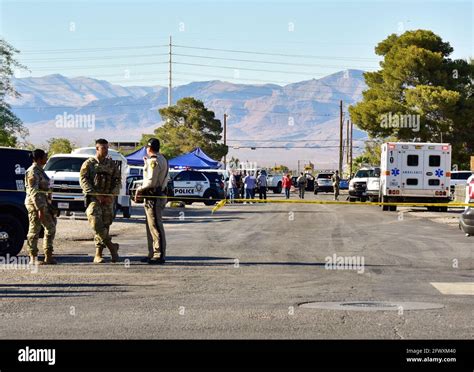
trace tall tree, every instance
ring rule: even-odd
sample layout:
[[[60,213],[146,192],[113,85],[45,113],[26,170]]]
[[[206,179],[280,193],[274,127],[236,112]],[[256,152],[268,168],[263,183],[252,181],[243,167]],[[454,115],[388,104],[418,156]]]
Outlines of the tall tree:
[[[23,138],[24,139],[28,133],[27,129],[23,125],[21,120],[12,112],[11,107],[6,101],[7,96],[15,97],[17,98],[21,96],[15,89],[11,81],[14,74],[14,69],[26,69],[26,67],[18,62],[15,58],[15,54],[20,52],[3,39],[0,39],[0,54],[1,58],[0,79],[0,145],[7,146],[16,146],[18,142],[18,137]]]
[[[52,155],[61,153],[62,154],[67,154],[71,153],[74,148],[74,145],[66,138],[53,138],[49,140],[48,141],[48,155],[50,156]]]
[[[199,147],[211,157],[215,159],[219,160],[227,153],[228,149],[224,144],[218,142],[222,138],[221,134],[223,130],[220,120],[216,119],[214,112],[209,110],[204,106],[203,102],[192,97],[187,97],[179,100],[176,105],[160,109],[159,112],[165,123],[160,127],[155,130],[155,136],[161,140],[161,152],[170,158],[175,157],[186,152],[192,151],[194,148]],[[150,136],[148,134],[142,136],[142,143],[145,143]]]
[[[363,92],[363,100],[349,108],[351,118],[358,127],[368,132],[371,137],[380,138],[394,136],[400,140],[415,140],[433,142],[450,142],[453,146],[453,161],[464,167],[468,166],[469,155],[474,154],[474,87],[473,83],[474,69],[472,61],[454,60],[448,58],[453,50],[449,43],[443,41],[439,36],[428,30],[405,31],[401,36],[393,34],[378,44],[375,49],[376,54],[384,57],[379,71],[365,73],[364,76],[368,89]],[[419,118],[418,126],[415,121]]]

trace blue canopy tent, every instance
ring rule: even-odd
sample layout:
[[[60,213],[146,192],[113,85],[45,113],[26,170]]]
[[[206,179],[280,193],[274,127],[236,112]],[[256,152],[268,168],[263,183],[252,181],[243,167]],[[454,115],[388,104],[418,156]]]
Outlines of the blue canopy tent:
[[[139,166],[144,166],[144,164],[143,157],[147,156],[146,150],[145,146],[140,149],[126,156],[127,161],[128,165]]]
[[[198,169],[216,169],[220,168],[220,162],[216,161],[211,158],[206,154],[205,154],[199,147],[188,153],[179,156],[170,160],[169,161],[169,167],[177,169],[189,168]]]

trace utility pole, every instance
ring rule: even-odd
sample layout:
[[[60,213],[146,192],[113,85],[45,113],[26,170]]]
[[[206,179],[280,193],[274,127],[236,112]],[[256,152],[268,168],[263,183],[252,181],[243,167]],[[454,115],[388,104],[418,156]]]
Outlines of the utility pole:
[[[340,100],[340,122],[339,145],[339,165],[338,169],[340,177],[342,174],[343,152],[343,102],[344,101]]]
[[[353,154],[353,123],[354,122],[350,121],[350,153],[349,170],[349,176],[351,176],[352,172]]]
[[[228,114],[224,113],[224,129],[223,134],[224,140],[224,144],[226,147],[226,140],[227,124],[227,115]],[[226,169],[226,155],[224,155],[224,169]]]
[[[172,102],[172,37],[170,34],[169,39],[169,63],[168,90],[168,107],[170,107]]]
[[[349,161],[350,143],[350,139],[349,128],[350,124],[349,119],[346,122],[346,164],[348,168],[349,166]],[[349,171],[350,173],[350,170]]]

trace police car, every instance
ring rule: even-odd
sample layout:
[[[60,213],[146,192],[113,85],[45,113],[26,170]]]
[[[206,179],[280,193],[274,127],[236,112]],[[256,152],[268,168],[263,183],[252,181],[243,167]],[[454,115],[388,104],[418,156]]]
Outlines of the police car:
[[[195,202],[202,202],[206,205],[213,205],[218,201],[225,198],[223,175],[215,171],[207,171],[185,170],[180,172],[172,171],[169,172],[168,193],[169,201],[179,201],[189,205]],[[143,179],[132,181],[129,192],[132,197],[135,195],[135,191],[143,184]]]
[[[181,201],[187,204],[191,204],[194,202],[202,202],[206,205],[213,205],[219,200],[224,199],[225,195],[224,190],[224,183],[222,175],[215,171],[204,171],[186,170],[180,172],[171,179],[168,184],[168,196],[172,197],[174,201]]]

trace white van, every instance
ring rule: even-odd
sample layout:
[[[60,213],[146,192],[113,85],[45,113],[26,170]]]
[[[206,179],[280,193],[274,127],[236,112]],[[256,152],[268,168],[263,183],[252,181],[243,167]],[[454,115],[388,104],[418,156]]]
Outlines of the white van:
[[[381,170],[379,200],[383,202],[409,202],[432,203],[449,203],[450,197],[451,144],[442,143],[424,143],[391,142],[382,144],[381,151]],[[428,207],[428,210],[447,211],[447,207]],[[396,206],[383,206],[383,210],[396,211]]]
[[[52,203],[60,210],[68,212],[79,211],[85,211],[84,196],[79,181],[79,175],[80,169],[85,160],[96,154],[95,147],[78,148],[70,154],[58,154],[51,156],[44,168],[45,172],[51,179],[53,192],[52,197]],[[116,200],[116,209],[122,211],[124,218],[130,218],[131,214],[131,207],[130,198],[127,194],[127,175],[129,171],[126,158],[121,154],[115,150],[109,148],[109,155],[118,165],[121,171],[122,184],[119,195]]]

